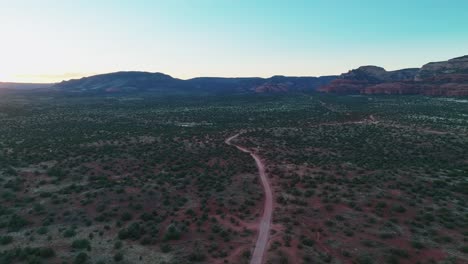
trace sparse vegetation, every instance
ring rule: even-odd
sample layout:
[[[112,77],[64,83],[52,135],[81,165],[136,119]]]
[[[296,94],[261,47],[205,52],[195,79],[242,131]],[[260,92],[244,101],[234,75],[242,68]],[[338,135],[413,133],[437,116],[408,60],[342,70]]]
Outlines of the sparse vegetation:
[[[116,96],[86,98],[73,96],[58,98],[24,94],[11,94],[0,98],[0,263],[65,261],[71,263],[148,262],[160,258],[161,263],[210,262],[244,263],[251,257],[250,244],[256,232],[251,228],[260,216],[263,197],[254,162],[249,155],[225,144],[224,139],[241,131],[236,143],[255,150],[265,161],[274,189],[275,202],[273,235],[268,258],[273,263],[332,263],[336,261],[360,263],[426,263],[446,260],[450,251],[455,259],[463,261],[468,257],[465,245],[467,240],[468,108],[466,103],[419,96],[336,96],[317,94],[278,95],[247,95],[204,97],[166,97],[138,96],[134,98]]]

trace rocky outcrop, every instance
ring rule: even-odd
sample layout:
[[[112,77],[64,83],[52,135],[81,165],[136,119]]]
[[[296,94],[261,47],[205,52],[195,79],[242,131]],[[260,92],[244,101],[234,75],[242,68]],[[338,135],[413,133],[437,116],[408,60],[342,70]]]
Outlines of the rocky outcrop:
[[[440,96],[468,96],[468,55],[443,62],[435,62],[426,64],[420,69],[406,69],[395,71],[387,71],[381,67],[373,66],[364,66],[344,74],[329,84],[321,87],[317,90],[324,92],[347,94],[418,94]]]
[[[417,73],[418,73],[419,69],[417,68],[404,69],[395,71],[386,71],[384,68],[376,66],[362,66],[357,69],[349,71],[348,73],[341,75],[341,78],[351,80],[366,81],[370,83],[388,82],[395,81],[402,81],[413,80]]]
[[[415,77],[415,81],[420,81],[429,80],[432,78],[436,78],[441,76],[448,75],[468,74],[468,55],[460,57],[441,62],[432,62],[425,65],[420,69],[418,73]]]

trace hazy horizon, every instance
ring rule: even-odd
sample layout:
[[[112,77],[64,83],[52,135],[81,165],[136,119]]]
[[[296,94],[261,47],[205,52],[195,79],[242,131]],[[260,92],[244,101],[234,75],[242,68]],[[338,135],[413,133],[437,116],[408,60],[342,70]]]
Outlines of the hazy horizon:
[[[302,76],[337,75],[363,65],[376,65],[390,70],[419,67],[428,62],[445,60],[468,54],[468,18],[463,14],[468,8],[468,1],[393,1],[389,3],[378,3],[374,1],[293,1],[288,3],[281,1],[182,1],[66,1],[20,1],[0,1],[0,33],[3,40],[0,44],[0,82],[23,82],[50,83],[92,75],[120,71],[137,71],[160,72],[182,79],[198,77],[270,77],[275,75]]]

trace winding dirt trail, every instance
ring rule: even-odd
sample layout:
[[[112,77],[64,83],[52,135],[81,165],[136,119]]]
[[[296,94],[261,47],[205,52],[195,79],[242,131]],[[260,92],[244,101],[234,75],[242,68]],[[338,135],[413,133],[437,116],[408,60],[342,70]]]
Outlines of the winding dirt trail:
[[[231,143],[232,140],[239,136],[239,134],[235,134],[237,135],[232,136],[225,140],[225,143],[229,145],[234,146],[241,151],[250,154],[254,159],[258,168],[259,173],[262,185],[264,190],[265,196],[265,202],[264,206],[263,215],[259,224],[259,230],[257,239],[252,257],[249,264],[262,264],[265,253],[267,248],[271,224],[272,215],[273,207],[273,201],[271,187],[267,176],[265,170],[265,166],[259,156],[253,152],[241,146]]]

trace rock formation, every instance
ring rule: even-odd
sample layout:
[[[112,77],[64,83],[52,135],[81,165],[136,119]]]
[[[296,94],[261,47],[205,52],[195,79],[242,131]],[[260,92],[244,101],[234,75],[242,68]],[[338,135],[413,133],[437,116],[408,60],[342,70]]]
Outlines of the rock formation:
[[[432,62],[425,65],[419,69],[406,69],[394,71],[387,71],[381,67],[373,66],[364,66],[341,75],[329,84],[321,87],[317,90],[324,92],[347,94],[418,94],[440,96],[468,96],[468,56],[464,56],[441,62]]]

